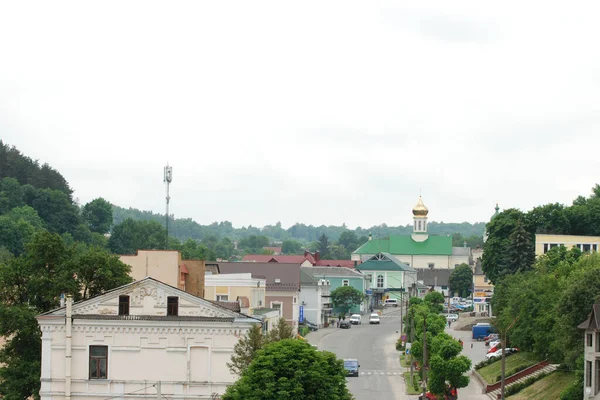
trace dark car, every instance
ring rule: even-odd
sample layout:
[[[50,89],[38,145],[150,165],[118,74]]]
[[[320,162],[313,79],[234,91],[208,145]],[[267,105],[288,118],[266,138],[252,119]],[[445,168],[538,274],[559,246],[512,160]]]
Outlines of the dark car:
[[[318,330],[318,326],[314,324],[307,321],[306,320],[306,325],[309,329],[311,331],[316,331]]]
[[[351,325],[349,321],[347,320],[342,320],[340,323],[339,327],[345,329],[350,329],[351,327]]]
[[[359,370],[360,366],[357,359],[345,359],[343,360],[344,364],[344,368],[346,369],[348,377],[349,376],[354,376],[358,377],[359,375]]]

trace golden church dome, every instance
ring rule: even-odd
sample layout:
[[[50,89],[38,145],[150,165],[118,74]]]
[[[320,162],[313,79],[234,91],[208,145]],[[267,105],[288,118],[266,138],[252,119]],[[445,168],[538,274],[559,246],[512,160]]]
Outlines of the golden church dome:
[[[414,208],[413,209],[412,211],[414,216],[427,216],[428,212],[429,212],[427,208],[423,203],[421,198],[420,196],[418,202]]]

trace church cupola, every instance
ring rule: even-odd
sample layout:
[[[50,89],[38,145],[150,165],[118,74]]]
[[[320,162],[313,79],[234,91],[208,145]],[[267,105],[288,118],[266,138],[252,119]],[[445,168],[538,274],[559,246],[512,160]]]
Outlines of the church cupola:
[[[420,195],[418,202],[415,206],[412,211],[413,215],[413,239],[417,241],[423,241],[427,239],[427,217],[429,210],[423,203]]]

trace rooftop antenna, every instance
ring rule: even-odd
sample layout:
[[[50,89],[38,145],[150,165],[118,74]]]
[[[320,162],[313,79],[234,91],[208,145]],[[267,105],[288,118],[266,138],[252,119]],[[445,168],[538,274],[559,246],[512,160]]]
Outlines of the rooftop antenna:
[[[164,182],[166,186],[166,231],[165,246],[165,250],[168,250],[169,220],[169,212],[170,190],[170,184],[172,181],[172,167],[167,164],[164,168]]]

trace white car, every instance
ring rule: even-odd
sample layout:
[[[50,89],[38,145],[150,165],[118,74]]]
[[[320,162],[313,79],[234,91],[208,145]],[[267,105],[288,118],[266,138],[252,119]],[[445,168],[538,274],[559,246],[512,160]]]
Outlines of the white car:
[[[376,313],[372,313],[369,318],[369,324],[380,324],[380,316]]]
[[[455,322],[457,321],[459,317],[458,314],[454,314],[450,313],[449,314],[445,314],[447,322],[448,321]]]
[[[353,314],[350,318],[349,320],[351,324],[355,324],[356,325],[361,324],[361,316],[358,314]]]
[[[497,350],[497,351],[486,354],[486,360],[488,360],[492,358],[501,357],[502,353],[502,351],[501,349]]]
[[[500,343],[500,340],[494,340],[489,342],[489,348],[492,348]]]

